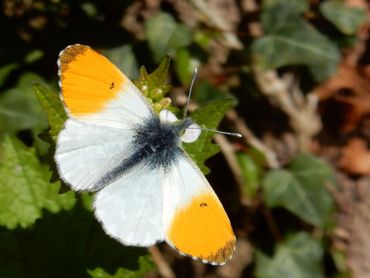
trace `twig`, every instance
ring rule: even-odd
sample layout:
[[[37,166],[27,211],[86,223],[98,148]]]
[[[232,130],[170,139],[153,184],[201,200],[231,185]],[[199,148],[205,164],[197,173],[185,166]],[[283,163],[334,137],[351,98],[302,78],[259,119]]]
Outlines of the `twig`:
[[[148,248],[148,250],[151,254],[154,262],[155,262],[158,267],[158,270],[161,276],[165,278],[174,278],[176,277],[170,266],[168,264],[163,257],[157,246],[152,246]]]
[[[196,260],[192,260],[193,270],[194,268],[193,278],[202,278],[206,276],[207,266],[200,261]]]
[[[218,14],[215,10],[210,7],[207,1],[201,0],[191,0],[191,2],[200,15],[200,19],[207,25],[211,27],[215,28],[221,31],[222,39],[223,43],[230,48],[237,49],[242,49],[243,45],[236,35],[233,33],[231,23]]]
[[[265,218],[270,231],[276,242],[277,241],[281,241],[283,240],[283,236],[281,234],[273,216],[271,212],[268,208],[264,207],[262,207],[262,212]]]
[[[250,205],[250,201],[245,194],[243,194],[244,190],[244,183],[241,169],[235,156],[235,150],[231,143],[226,139],[225,135],[219,134],[215,134],[214,138],[215,142],[219,145],[224,156],[232,172],[239,187],[242,196],[243,196],[241,202],[245,205]]]
[[[271,70],[267,71],[261,71],[258,67],[254,66],[255,79],[262,93],[268,97],[280,107],[289,117],[291,126],[297,135],[299,149],[302,151],[308,151],[312,137],[320,131],[321,127],[321,122],[317,112],[318,98],[316,94],[310,93],[305,97],[298,87],[288,86],[287,82],[279,78],[276,72]]]
[[[280,166],[276,156],[275,152],[271,150],[256,137],[255,137],[253,133],[247,126],[243,119],[240,118],[235,110],[230,110],[226,115],[227,119],[234,123],[236,131],[240,133],[243,137],[247,144],[251,145],[262,153],[263,153],[270,168],[275,169],[279,168]]]

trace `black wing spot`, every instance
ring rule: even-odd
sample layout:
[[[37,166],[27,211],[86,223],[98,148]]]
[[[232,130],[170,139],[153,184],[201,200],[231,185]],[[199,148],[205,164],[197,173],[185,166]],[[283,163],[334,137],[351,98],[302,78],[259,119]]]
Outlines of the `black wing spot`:
[[[115,87],[115,83],[113,81],[110,85],[109,89],[113,89]]]
[[[202,203],[201,202],[200,207],[204,207],[208,206],[207,203]]]

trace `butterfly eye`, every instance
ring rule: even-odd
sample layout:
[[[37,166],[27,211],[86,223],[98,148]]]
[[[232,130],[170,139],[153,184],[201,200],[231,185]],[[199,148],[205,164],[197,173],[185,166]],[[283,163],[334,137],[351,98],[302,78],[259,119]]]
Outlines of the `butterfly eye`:
[[[161,112],[160,110],[159,117],[161,122],[174,122],[178,120],[176,116],[171,112],[168,110],[162,110]]]
[[[190,143],[193,142],[197,140],[201,133],[201,128],[198,124],[194,123],[193,123],[186,129],[184,133],[181,137],[181,140],[186,143]]]

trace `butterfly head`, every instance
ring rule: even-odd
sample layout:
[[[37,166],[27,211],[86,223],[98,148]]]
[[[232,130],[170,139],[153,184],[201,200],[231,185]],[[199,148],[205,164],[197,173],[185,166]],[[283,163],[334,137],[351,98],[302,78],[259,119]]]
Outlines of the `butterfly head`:
[[[190,118],[186,118],[182,120],[178,120],[176,116],[173,113],[168,110],[162,110],[159,115],[159,116],[161,123],[171,125],[180,138],[182,142],[189,143],[193,142],[197,140],[201,133],[201,128],[198,124],[194,123],[192,119]]]

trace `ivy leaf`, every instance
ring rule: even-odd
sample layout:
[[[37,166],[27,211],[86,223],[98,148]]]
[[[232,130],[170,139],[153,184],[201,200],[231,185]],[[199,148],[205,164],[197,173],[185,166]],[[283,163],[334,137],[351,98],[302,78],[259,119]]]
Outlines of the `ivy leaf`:
[[[336,45],[318,31],[309,23],[299,16],[296,11],[292,10],[288,5],[280,4],[267,8],[263,13],[262,18],[262,22],[264,29],[268,34],[254,41],[252,47],[252,51],[256,61],[262,69],[273,69],[288,65],[303,65],[307,66],[317,82],[323,81],[335,72],[340,61],[340,52]]]
[[[354,35],[362,24],[364,24],[368,19],[366,10],[359,8],[355,7],[351,7],[342,2],[338,1],[326,1],[320,4],[319,8],[324,17],[337,27],[341,32],[347,35]]]
[[[0,199],[0,224],[12,229],[18,226],[27,227],[33,224],[35,220],[41,217],[43,209],[56,213],[62,210],[71,209],[75,203],[75,198],[72,192],[60,195],[58,192],[59,186],[56,184],[49,184],[50,175],[46,167],[40,164],[37,158],[36,153],[34,148],[28,148],[14,136],[5,135],[1,144],[2,156],[0,170],[0,188],[1,192]]]
[[[160,61],[161,58],[167,54],[174,54],[177,48],[185,47],[191,44],[192,38],[192,34],[190,29],[186,25],[176,22],[174,18],[170,14],[166,13],[160,13],[145,22],[145,37],[147,38],[150,49],[156,62]]]
[[[263,196],[267,206],[271,208],[282,206],[305,221],[313,225],[321,227],[325,227],[329,225],[334,207],[333,199],[325,187],[325,183],[329,181],[332,177],[331,171],[328,165],[323,161],[311,155],[305,154],[297,156],[286,170],[278,170],[270,171],[265,177],[262,184],[263,188]]]
[[[101,52],[116,65],[121,69],[121,71],[125,73],[129,78],[134,79],[132,78],[137,78],[139,74],[138,68],[139,68],[131,45],[124,45],[119,47],[108,49]]]
[[[197,85],[192,94],[192,99],[193,99],[201,106],[203,106],[215,100],[224,99],[233,99],[236,104],[237,100],[229,91],[228,91],[220,89],[211,84],[209,81],[200,81]]]
[[[272,7],[275,5],[285,4],[285,5],[289,6],[289,8],[297,13],[302,13],[308,11],[309,7],[309,4],[307,0],[263,0],[263,9],[270,8],[268,7]]]
[[[261,166],[256,163],[252,157],[244,153],[238,153],[237,156],[237,160],[241,169],[244,183],[244,189],[246,193],[249,197],[254,197],[258,190],[260,186],[260,182],[262,174],[262,170]]]
[[[234,99],[219,99],[209,103],[209,104],[195,111],[191,116],[192,120],[198,124],[202,127],[207,128],[216,129],[227,111],[232,108],[236,104]],[[208,174],[210,172],[209,168],[204,165],[205,161],[212,156],[218,153],[220,149],[218,145],[212,143],[212,139],[214,135],[214,132],[202,131],[200,136],[195,142],[188,144],[184,144],[182,145],[185,150],[189,155],[196,163],[200,168],[204,174]]]
[[[201,61],[197,58],[192,56],[191,52],[188,49],[184,48],[179,48],[176,54],[175,63],[175,70],[179,79],[180,79],[181,83],[187,86],[190,84],[195,68],[199,67]]]
[[[65,111],[61,100],[58,94],[53,92],[41,85],[37,83],[33,84],[33,88],[40,103],[46,113],[47,118],[50,126],[50,130],[49,133],[55,141],[57,136],[63,127],[64,123],[67,118],[67,115]]]
[[[294,277],[305,278],[323,278],[321,263],[323,256],[323,248],[317,241],[310,237],[307,233],[301,232],[293,236],[284,243],[278,245],[273,257],[271,258],[258,251],[256,258],[256,277],[259,278]]]
[[[139,269],[137,270],[131,270],[122,268],[118,268],[118,270],[114,273],[116,274],[111,275],[101,268],[97,268],[93,270],[88,270],[88,272],[92,278],[140,278],[145,276],[145,274],[153,270],[154,270],[154,265],[150,260],[148,256],[141,256],[139,259]]]

